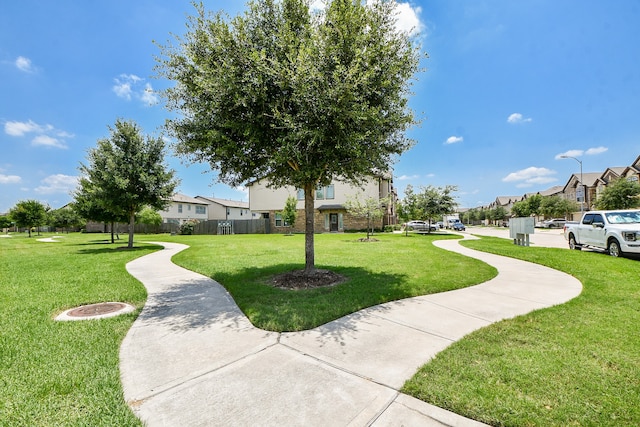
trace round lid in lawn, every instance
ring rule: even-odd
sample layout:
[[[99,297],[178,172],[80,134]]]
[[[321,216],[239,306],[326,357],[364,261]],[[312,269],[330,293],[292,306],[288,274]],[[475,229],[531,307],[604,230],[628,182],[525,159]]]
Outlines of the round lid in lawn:
[[[56,317],[56,320],[80,320],[95,319],[113,317],[122,314],[131,312],[135,310],[135,307],[129,304],[118,302],[105,302],[81,306],[67,310]]]

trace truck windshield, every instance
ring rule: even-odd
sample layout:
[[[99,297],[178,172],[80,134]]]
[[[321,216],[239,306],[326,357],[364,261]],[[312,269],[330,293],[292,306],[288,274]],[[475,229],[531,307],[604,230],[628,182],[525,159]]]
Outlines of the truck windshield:
[[[614,212],[606,213],[605,215],[609,223],[614,224],[640,223],[640,211],[628,211],[624,212]]]

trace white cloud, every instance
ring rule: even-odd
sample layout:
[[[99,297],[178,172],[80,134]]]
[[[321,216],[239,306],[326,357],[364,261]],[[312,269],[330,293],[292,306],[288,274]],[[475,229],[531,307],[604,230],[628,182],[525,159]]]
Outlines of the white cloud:
[[[420,178],[420,176],[418,175],[402,175],[398,177],[397,180],[401,181],[410,180],[414,180]]]
[[[21,122],[9,121],[5,123],[5,133],[12,136],[23,136],[27,133],[36,132],[43,132],[48,126],[43,127],[30,120],[27,122]]]
[[[31,73],[35,72],[35,69],[32,64],[31,60],[25,57],[21,56],[19,56],[15,61],[15,66],[20,70],[24,72]]]
[[[32,141],[32,145],[37,146],[45,146],[65,149],[69,147],[64,143],[64,142],[56,138],[46,135],[37,135]]]
[[[445,144],[450,145],[448,144],[453,144],[458,143],[463,141],[463,137],[457,136],[451,136],[446,140]]]
[[[580,157],[584,155],[597,155],[608,151],[608,147],[599,146],[601,147],[595,147],[587,149],[586,151],[577,149],[569,150],[565,152],[557,154],[555,157],[556,160],[568,157]]]
[[[10,121],[6,122],[4,127],[5,133],[12,136],[21,137],[31,133],[36,135],[32,140],[32,145],[39,146],[44,146],[67,149],[68,148],[64,140],[75,136],[67,131],[60,130],[49,124],[41,125],[30,120],[26,122]]]
[[[513,124],[523,123],[532,122],[532,118],[524,118],[522,114],[520,113],[513,113],[508,117],[507,122]]]
[[[129,101],[133,98],[141,100],[144,103],[148,105],[153,105],[158,104],[159,100],[150,83],[144,83],[144,79],[134,74],[122,74],[114,79],[115,84],[112,88],[113,92],[119,97]]]
[[[407,2],[398,2],[396,5],[396,9],[397,15],[395,28],[400,31],[409,33],[411,35],[416,35],[422,33],[425,29],[425,24],[420,19],[420,15],[423,10],[419,7],[415,7]],[[326,0],[311,0],[310,9],[314,11],[323,11],[326,7]],[[367,0],[368,5],[381,0]]]
[[[62,174],[55,174],[45,178],[40,182],[44,185],[39,186],[34,189],[36,193],[42,194],[65,193],[69,193],[76,189],[78,181],[78,176],[70,176]]]
[[[504,182],[515,182],[522,181],[516,186],[521,187],[530,186],[534,184],[544,184],[556,181],[556,178],[553,177],[557,172],[546,168],[531,167],[511,173],[501,180]]]
[[[10,184],[17,183],[21,182],[21,178],[20,176],[12,175],[8,175],[0,174],[0,184]]]
[[[146,82],[144,91],[141,95],[141,100],[147,104],[150,105],[154,105],[158,103],[159,99],[155,92],[154,92],[151,84]]]
[[[412,7],[410,3],[397,3],[397,12],[398,12],[396,24],[396,28],[401,31],[406,32],[413,35],[421,33],[424,31],[425,26],[421,21],[419,17],[422,10],[420,7]]]
[[[595,155],[603,153],[609,150],[607,149],[609,148],[601,146],[599,147],[590,148],[584,153],[587,155]]]

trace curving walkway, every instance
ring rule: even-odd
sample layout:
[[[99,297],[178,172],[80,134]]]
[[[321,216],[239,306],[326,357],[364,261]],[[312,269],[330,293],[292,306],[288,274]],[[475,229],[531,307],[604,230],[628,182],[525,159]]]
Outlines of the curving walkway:
[[[581,293],[581,283],[567,274],[538,265],[463,248],[456,240],[435,241],[436,246],[482,260],[498,269],[498,276],[487,282],[468,288],[393,302],[369,308],[307,331],[291,333],[275,333],[254,328],[225,289],[212,279],[179,267],[171,262],[171,257],[188,247],[182,244],[160,243],[165,249],[127,263],[127,270],[148,289],[148,302],[125,338],[120,351],[120,366],[125,398],[136,414],[149,426],[386,426],[409,425],[432,426],[477,426],[484,425],[397,392],[415,371],[441,350],[470,332],[497,321],[568,301]]]

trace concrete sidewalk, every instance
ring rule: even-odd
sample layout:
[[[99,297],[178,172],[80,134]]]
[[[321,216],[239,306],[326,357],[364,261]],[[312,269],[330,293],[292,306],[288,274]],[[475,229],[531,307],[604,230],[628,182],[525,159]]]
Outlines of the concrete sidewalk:
[[[490,281],[468,288],[393,302],[369,308],[308,331],[289,333],[268,332],[253,327],[223,287],[211,279],[177,266],[170,261],[172,256],[188,246],[172,243],[160,243],[165,249],[130,262],[126,269],[144,284],[148,291],[148,301],[123,342],[120,354],[120,366],[125,398],[136,414],[149,426],[388,426],[409,425],[432,426],[477,426],[481,424],[399,393],[398,389],[425,363],[441,350],[474,330],[494,322],[567,301],[581,293],[582,286],[574,277],[538,265],[466,249],[453,240],[435,242],[439,247],[483,260],[498,269],[499,275]]]

